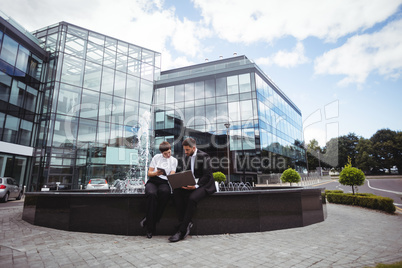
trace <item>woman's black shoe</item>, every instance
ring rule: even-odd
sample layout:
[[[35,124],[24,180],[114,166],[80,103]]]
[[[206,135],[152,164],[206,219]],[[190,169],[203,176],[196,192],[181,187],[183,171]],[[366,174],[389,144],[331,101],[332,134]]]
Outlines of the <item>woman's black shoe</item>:
[[[147,232],[146,237],[149,239],[153,238],[152,237],[152,232]]]

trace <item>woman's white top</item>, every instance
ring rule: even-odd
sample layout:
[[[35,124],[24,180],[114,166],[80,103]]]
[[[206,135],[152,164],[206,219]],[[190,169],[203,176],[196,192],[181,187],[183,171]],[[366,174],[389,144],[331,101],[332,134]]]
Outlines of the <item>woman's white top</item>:
[[[170,174],[172,171],[176,172],[177,164],[178,166],[178,161],[175,157],[171,156],[168,158],[162,157],[164,156],[160,153],[161,154],[156,154],[152,159],[149,167],[155,168],[154,169],[156,172],[157,168],[161,168],[165,169],[166,173],[166,174]],[[167,176],[163,175],[158,176],[163,179],[167,180]]]

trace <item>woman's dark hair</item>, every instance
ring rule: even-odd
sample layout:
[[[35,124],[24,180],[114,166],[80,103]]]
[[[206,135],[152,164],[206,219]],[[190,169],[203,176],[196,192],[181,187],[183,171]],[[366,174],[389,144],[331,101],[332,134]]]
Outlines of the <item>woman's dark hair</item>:
[[[161,143],[160,142],[159,149],[161,153],[162,153],[171,149],[171,146],[168,142],[164,141]]]
[[[195,147],[196,145],[196,141],[192,138],[188,138],[186,139],[182,142],[182,146],[184,146]]]

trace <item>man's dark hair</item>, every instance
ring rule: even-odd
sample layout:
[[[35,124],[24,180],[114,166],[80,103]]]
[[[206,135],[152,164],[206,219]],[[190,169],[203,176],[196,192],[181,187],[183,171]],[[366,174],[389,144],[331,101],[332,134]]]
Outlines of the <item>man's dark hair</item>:
[[[170,142],[164,141],[159,145],[159,149],[161,153],[162,153],[171,149],[171,145],[168,143]]]
[[[184,146],[195,147],[196,145],[196,141],[192,138],[188,138],[186,139],[182,142],[182,146]]]

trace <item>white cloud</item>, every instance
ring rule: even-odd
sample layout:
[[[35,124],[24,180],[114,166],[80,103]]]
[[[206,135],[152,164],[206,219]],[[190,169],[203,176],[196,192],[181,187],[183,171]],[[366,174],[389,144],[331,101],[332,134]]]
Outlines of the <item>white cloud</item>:
[[[345,75],[346,77],[338,83],[343,86],[353,83],[363,84],[371,73],[375,72],[381,75],[390,78],[397,78],[401,75],[402,69],[402,19],[391,22],[379,31],[371,34],[356,35],[348,39],[346,43],[340,47],[336,48],[325,53],[315,60],[315,74],[322,74]]]
[[[275,64],[281,67],[291,68],[292,67],[309,62],[309,60],[305,55],[304,47],[302,43],[298,42],[295,47],[292,51],[281,50],[269,57],[261,58],[256,59],[255,62],[260,65],[270,65]]]
[[[293,36],[299,40],[312,36],[329,41],[334,41],[343,36],[363,29],[367,29],[384,20],[397,11],[398,6],[402,3],[401,0],[356,0],[352,1],[346,0],[311,0],[307,1],[289,0],[245,0],[192,0],[201,11],[206,24],[210,24],[220,37],[231,42],[253,43],[259,41],[271,42],[276,39],[287,36]]]

